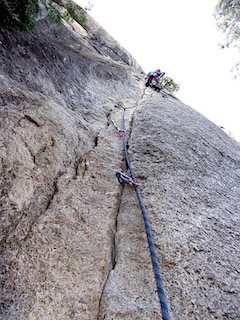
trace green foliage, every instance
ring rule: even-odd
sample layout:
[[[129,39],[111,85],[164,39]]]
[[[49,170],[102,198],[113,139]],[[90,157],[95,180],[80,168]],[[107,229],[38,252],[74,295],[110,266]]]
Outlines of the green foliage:
[[[177,92],[180,88],[180,84],[178,84],[171,78],[167,76],[165,76],[161,78],[161,84],[162,88],[166,90],[171,93]]]
[[[219,0],[219,1],[215,9],[214,15],[217,22],[217,24],[218,28],[222,30],[226,35],[226,44],[227,48],[231,43],[238,42],[239,42],[240,38],[240,2],[235,0]]]
[[[218,28],[223,31],[226,36],[224,44],[221,44],[221,48],[230,47],[228,46],[233,45],[239,49],[240,49],[240,1],[234,0],[219,0],[214,12],[214,14],[217,24]],[[236,63],[233,69],[236,73],[236,77],[240,75],[239,70],[240,72],[240,61]]]
[[[81,12],[80,15],[77,14],[71,2],[68,3],[66,8],[68,13],[71,18],[78,22],[81,26],[85,27],[87,24],[87,20],[85,14],[85,13],[81,8]],[[67,19],[67,16],[66,17]]]
[[[85,12],[82,8],[78,6],[71,1],[70,1],[66,4],[64,4],[62,0],[48,0],[48,4],[45,5],[48,7],[48,15],[50,22],[55,23],[59,26],[61,25],[61,15],[58,10],[56,5],[54,4],[57,4],[66,8],[67,9],[65,13],[64,13],[62,17],[66,20],[68,21],[72,19],[78,22],[78,23],[84,27],[87,25],[87,21],[86,17]],[[76,8],[80,11],[80,15],[76,12],[75,8]]]
[[[50,8],[49,6],[48,13],[48,18],[50,22],[56,24],[59,28],[62,24],[61,19],[61,16],[58,10],[51,6]]]
[[[38,0],[0,0],[0,26],[3,26],[7,28],[11,28],[15,26],[19,27],[25,31],[32,31],[35,27],[35,20],[34,18],[37,13],[39,9],[38,4]],[[72,18],[84,27],[87,25],[87,22],[84,10],[70,1],[66,4],[61,0],[42,0],[46,7],[48,11],[48,17],[50,22],[58,25],[56,26],[61,26],[61,16],[58,5],[66,7],[67,13],[62,17],[68,20]],[[79,9],[80,14],[77,14],[75,8]]]
[[[58,5],[63,6],[63,4],[62,0],[54,0],[52,1],[58,4]]]
[[[38,1],[36,0],[24,0],[20,1],[16,0],[0,0],[0,25],[10,28],[14,26],[19,26],[22,30],[27,31],[31,31],[35,26],[35,24],[34,17],[38,10]]]
[[[29,1],[25,1],[27,3],[25,11],[21,12],[23,13],[19,15],[19,24],[23,31],[30,31],[34,29],[35,27],[35,22],[34,17],[38,11],[38,1],[36,0],[27,0]],[[22,1],[23,4],[25,2],[23,1]],[[20,5],[21,7],[21,4]]]

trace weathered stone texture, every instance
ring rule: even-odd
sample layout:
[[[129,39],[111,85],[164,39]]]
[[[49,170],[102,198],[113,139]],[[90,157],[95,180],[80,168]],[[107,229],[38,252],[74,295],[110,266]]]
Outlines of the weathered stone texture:
[[[240,208],[237,200],[240,196],[240,146],[216,126],[201,115],[179,101],[169,96],[164,97],[147,89],[146,94],[136,108],[129,145],[129,154],[136,176],[143,186],[141,190],[152,228],[171,317],[173,319],[237,319],[239,315],[239,218]],[[116,238],[117,247],[116,264],[109,277],[102,300],[102,311],[100,319],[159,319],[161,316],[147,244],[143,220],[135,192],[129,188],[124,188],[118,219]]]
[[[187,106],[172,98],[164,98],[154,93],[145,96],[135,114],[130,142],[130,156],[136,173],[143,185],[142,192],[146,207],[149,214],[161,266],[165,286],[173,319],[212,319],[216,318],[225,319],[236,319],[240,317],[239,292],[239,259],[240,255],[239,244],[240,184],[240,150],[239,145],[208,120]]]
[[[1,146],[0,179],[1,193],[0,234],[1,256],[1,320],[38,319],[77,319],[81,320],[108,319],[161,319],[161,314],[142,215],[133,188],[119,185],[115,176],[116,170],[124,170],[125,165],[122,142],[110,120],[114,119],[121,128],[121,107],[126,108],[125,117],[129,156],[137,178],[142,184],[141,191],[150,220],[170,312],[171,319],[240,319],[239,279],[240,147],[221,130],[201,115],[171,96],[143,89],[143,72],[135,60],[90,17],[86,32],[79,34],[66,24],[59,29],[45,20],[43,15],[39,15],[36,31],[30,34],[1,30],[0,35],[0,142]]]

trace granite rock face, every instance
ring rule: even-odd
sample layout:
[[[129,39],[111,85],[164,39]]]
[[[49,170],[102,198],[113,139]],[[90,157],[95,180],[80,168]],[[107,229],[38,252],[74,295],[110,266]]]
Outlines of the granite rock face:
[[[125,108],[125,120],[129,155],[136,177],[142,184],[141,191],[150,220],[171,318],[176,319],[236,319],[240,317],[239,278],[240,146],[206,118],[170,95],[151,91],[143,86],[143,71],[131,55],[112,38],[89,16],[85,32],[78,33],[67,22],[60,28],[50,24],[43,14],[37,23],[37,29],[29,34],[1,29],[0,35],[0,126],[1,160],[0,164],[1,208],[0,242],[1,248],[1,319],[76,319],[83,320],[106,319],[160,319],[161,314],[141,211],[133,188],[119,185],[114,172],[126,169],[121,138],[112,124],[112,119],[121,127],[121,108]]]
[[[171,316],[172,319],[239,319],[239,218],[240,174],[239,165],[240,155],[239,144],[232,140],[216,126],[200,114],[172,97],[165,97],[148,89],[135,110],[128,152],[137,178],[142,185],[141,191],[152,229]],[[143,220],[134,190],[125,187],[121,200],[115,239],[117,251],[115,268],[111,272],[102,297],[101,319],[157,319],[161,318],[148,249]]]

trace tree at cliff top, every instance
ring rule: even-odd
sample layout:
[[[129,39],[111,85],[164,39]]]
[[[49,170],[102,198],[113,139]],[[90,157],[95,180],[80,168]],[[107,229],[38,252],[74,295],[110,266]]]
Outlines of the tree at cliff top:
[[[222,48],[229,47],[230,44],[232,44],[240,50],[240,1],[232,0],[219,0],[219,1],[215,9],[214,15],[216,19],[218,28],[222,30],[226,34],[225,43],[221,45]],[[240,61],[238,61],[233,68],[236,72],[236,76],[240,74]]]
[[[7,28],[11,28],[16,25],[25,31],[32,31],[35,27],[35,16],[39,9],[38,0],[24,0],[20,1],[16,0],[0,0],[0,26],[3,26]],[[62,17],[66,20],[72,19],[78,22],[81,26],[86,26],[87,22],[84,10],[82,10],[80,6],[75,5],[72,1],[68,1],[66,5],[60,0],[55,0],[51,1],[45,0],[47,1],[42,1],[47,9],[49,21],[58,25],[59,26],[61,25],[61,15],[59,11],[58,6],[62,6],[66,7],[66,12]],[[75,9],[79,9],[77,10],[81,13],[77,13]]]
[[[37,13],[38,9],[38,1],[36,0],[25,0],[21,1],[15,0],[10,1],[6,0],[0,0],[0,26],[11,27],[15,25],[16,25],[20,26],[23,30],[28,31],[32,30],[35,26],[34,15]]]
[[[172,78],[165,76],[167,77],[163,77],[161,80],[162,87],[169,92],[172,93],[178,92],[178,91],[180,88],[180,84],[176,83]]]

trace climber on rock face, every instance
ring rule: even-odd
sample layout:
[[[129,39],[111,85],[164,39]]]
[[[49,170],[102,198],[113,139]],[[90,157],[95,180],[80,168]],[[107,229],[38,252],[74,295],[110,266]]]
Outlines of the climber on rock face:
[[[161,78],[165,73],[163,71],[162,73],[160,69],[157,69],[154,74],[157,78]]]
[[[146,87],[148,87],[150,84],[152,80],[154,73],[155,72],[151,71],[149,73],[145,75],[145,79],[144,77]]]
[[[159,84],[160,77],[161,79],[165,74],[165,72],[161,72],[160,68],[155,71],[150,71],[145,77],[145,83],[146,87],[150,86],[154,88],[158,86],[157,85]]]

